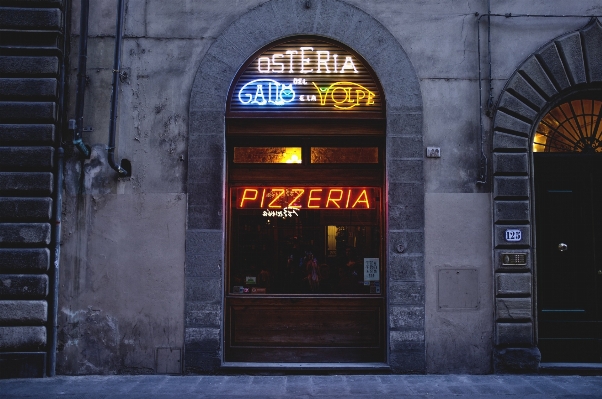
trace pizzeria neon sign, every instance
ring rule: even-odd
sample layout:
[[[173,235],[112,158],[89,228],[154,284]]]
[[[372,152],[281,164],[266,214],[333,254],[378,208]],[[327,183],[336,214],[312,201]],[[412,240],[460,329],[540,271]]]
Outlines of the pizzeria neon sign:
[[[375,209],[377,197],[377,189],[370,187],[246,187],[236,189],[236,198],[235,203],[237,209],[298,210],[302,209],[309,210],[313,209],[348,210]]]

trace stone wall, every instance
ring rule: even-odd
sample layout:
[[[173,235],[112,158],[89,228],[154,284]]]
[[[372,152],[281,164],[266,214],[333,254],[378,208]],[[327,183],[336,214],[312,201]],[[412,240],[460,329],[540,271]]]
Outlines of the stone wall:
[[[0,42],[0,378],[17,377],[41,377],[47,372],[47,353],[53,338],[52,316],[49,311],[53,304],[54,252],[56,239],[53,228],[56,193],[55,181],[58,161],[54,158],[63,150],[57,150],[59,143],[59,132],[62,127],[60,90],[63,54],[63,2],[58,0],[0,2],[0,28],[2,32]]]
[[[65,374],[216,372],[221,363],[224,219],[224,109],[227,90],[240,65],[259,47],[289,34],[322,34],[351,46],[368,60],[382,82],[387,100],[388,239],[389,363],[395,372],[462,373],[493,372],[494,346],[509,353],[515,347],[508,336],[533,337],[532,258],[526,268],[502,272],[497,262],[500,248],[495,233],[509,223],[523,226],[529,239],[529,176],[524,152],[529,144],[528,134],[499,130],[491,137],[492,116],[505,85],[525,59],[554,38],[585,26],[589,18],[519,18],[519,14],[600,15],[602,8],[596,0],[576,2],[507,0],[492,2],[493,18],[478,18],[487,12],[487,2],[480,0],[459,1],[267,0],[243,1],[127,0],[117,127],[117,156],[132,161],[132,178],[118,179],[106,161],[115,23],[115,0],[92,0],[84,121],[84,140],[93,150],[89,160],[69,148],[65,174],[60,281],[58,371]],[[79,0],[73,0],[71,65],[76,66]],[[33,165],[51,161],[45,145],[24,149]],[[73,118],[76,69],[68,69],[67,114]],[[490,181],[479,185],[481,150],[487,158]],[[441,158],[425,158],[425,147],[440,147]],[[449,294],[464,289],[463,303]],[[499,109],[513,107],[509,96]],[[42,198],[52,198],[48,191],[35,192]],[[400,243],[408,250],[396,251]]]

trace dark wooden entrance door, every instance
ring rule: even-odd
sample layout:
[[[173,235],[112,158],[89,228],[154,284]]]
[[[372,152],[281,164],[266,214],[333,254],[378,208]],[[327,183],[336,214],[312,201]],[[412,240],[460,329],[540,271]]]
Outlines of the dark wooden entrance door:
[[[542,362],[602,362],[602,156],[594,154],[558,154],[542,153],[534,154],[535,180],[538,332],[539,341],[538,345],[542,354]]]

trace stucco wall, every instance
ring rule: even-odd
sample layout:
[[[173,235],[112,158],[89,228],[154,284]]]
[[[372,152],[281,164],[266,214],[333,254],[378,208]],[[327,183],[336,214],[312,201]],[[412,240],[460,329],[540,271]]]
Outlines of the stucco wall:
[[[266,1],[127,0],[122,66],[129,76],[120,91],[116,159],[126,158],[133,163],[133,177],[118,181],[106,162],[116,2],[107,0],[91,1],[87,91],[84,124],[93,128],[83,139],[94,148],[91,160],[80,160],[75,152],[67,164],[61,268],[61,292],[59,314],[59,374],[156,372],[177,365],[176,357],[156,348],[184,348],[185,312],[196,322],[219,325],[222,311],[215,305],[201,309],[185,309],[185,235],[190,187],[186,187],[188,168],[198,168],[189,156],[189,101],[195,75],[210,46],[239,18]],[[371,16],[390,33],[404,50],[418,77],[423,105],[422,143],[412,145],[441,147],[441,158],[424,159],[425,212],[424,249],[424,287],[417,295],[424,295],[424,333],[412,336],[426,345],[426,371],[433,373],[463,372],[486,373],[491,371],[491,346],[493,342],[493,276],[490,184],[477,185],[480,145],[480,124],[477,45],[477,14],[486,13],[486,0],[407,1],[387,0],[373,2],[355,0],[346,2]],[[491,23],[491,52],[494,101],[511,74],[529,54],[558,35],[585,25],[587,18],[506,18],[494,17]],[[503,14],[602,14],[598,0],[579,1],[492,1],[492,12]],[[441,310],[438,294],[450,280],[441,281],[445,270],[476,270],[477,284],[469,287],[478,297],[478,308]],[[70,110],[74,112],[79,1],[73,0],[74,15],[70,78]],[[482,75],[488,76],[486,19],[481,20]],[[484,147],[489,158],[490,139],[486,133]],[[484,81],[483,98],[487,100],[488,84]],[[485,131],[489,130],[490,120],[483,116]],[[252,54],[237,54],[242,61]],[[341,20],[341,31],[350,28]],[[465,328],[471,322],[476,328]]]

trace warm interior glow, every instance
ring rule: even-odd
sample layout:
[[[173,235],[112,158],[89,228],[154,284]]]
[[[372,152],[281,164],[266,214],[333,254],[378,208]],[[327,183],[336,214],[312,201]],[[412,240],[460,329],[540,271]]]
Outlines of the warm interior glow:
[[[288,147],[283,155],[281,163],[295,164],[299,164],[302,162],[301,157],[301,148],[299,147]]]
[[[369,163],[374,164],[378,163],[378,147],[311,147],[310,154],[310,159],[311,163],[323,164],[330,163],[347,163],[351,164],[364,163]]]
[[[545,136],[540,133],[536,133],[534,138],[533,147],[533,152],[543,152],[545,148],[546,138]]]
[[[602,152],[602,101],[587,99],[579,99],[563,103],[552,109],[540,122],[534,137],[533,146],[533,152],[584,152],[589,153]]]
[[[301,147],[235,147],[233,163],[263,163],[270,164],[277,163],[298,164],[302,164],[302,151]]]

